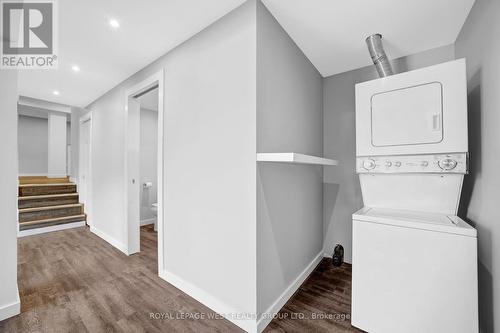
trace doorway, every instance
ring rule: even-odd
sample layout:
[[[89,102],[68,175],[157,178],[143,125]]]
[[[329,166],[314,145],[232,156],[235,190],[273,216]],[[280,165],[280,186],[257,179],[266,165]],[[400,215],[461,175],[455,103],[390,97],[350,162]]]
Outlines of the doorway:
[[[141,248],[144,247],[142,232],[146,231],[157,233],[157,209],[158,205],[157,195],[158,187],[157,176],[158,160],[157,161],[158,148],[158,88],[154,86],[151,90],[147,91],[136,97],[140,105],[139,152],[139,192],[140,208],[139,212],[140,216],[141,236]],[[158,244],[154,244],[155,249]]]
[[[161,273],[163,269],[163,200],[163,98],[164,73],[160,71],[127,91],[126,95],[125,168],[125,181],[126,187],[124,200],[125,206],[125,214],[127,226],[127,250],[128,255],[140,252],[140,234],[141,220],[145,223],[156,222],[156,228],[158,236],[158,268]],[[156,154],[141,147],[141,126],[147,127],[148,119],[151,126],[152,120],[146,118],[155,118],[146,112],[156,111],[155,115],[157,123],[157,129],[155,146]],[[147,139],[143,138],[143,146],[152,147],[151,139],[148,132]],[[156,108],[157,110],[144,111],[148,108]],[[151,167],[151,163],[156,163],[155,167]],[[155,160],[151,160],[152,155]],[[144,162],[144,158],[149,159]]]

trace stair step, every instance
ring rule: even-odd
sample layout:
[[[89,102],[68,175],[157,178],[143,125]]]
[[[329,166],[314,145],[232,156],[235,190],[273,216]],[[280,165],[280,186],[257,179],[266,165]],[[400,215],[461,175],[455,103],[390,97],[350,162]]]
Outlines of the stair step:
[[[19,184],[40,184],[61,183],[69,183],[69,176],[64,177],[50,178],[46,176],[20,176],[19,179]]]
[[[53,194],[45,195],[27,196],[19,197],[18,199],[23,201],[26,200],[32,200],[41,199],[52,198],[71,197],[75,196],[74,197],[78,196],[78,193],[66,193],[62,194]]]
[[[76,215],[55,218],[43,219],[26,222],[21,222],[19,225],[20,230],[26,230],[45,227],[62,224],[75,222],[86,221],[86,214],[80,214]]]
[[[57,183],[55,184],[25,184],[19,185],[19,194],[18,192],[19,197],[32,196],[61,194],[76,193],[76,183]]]
[[[57,194],[49,195],[27,196],[18,198],[18,208],[20,209],[40,207],[49,206],[56,206],[70,204],[75,204],[79,203],[79,197],[78,193],[71,193],[69,194]]]
[[[78,203],[76,204],[71,204],[54,206],[42,207],[27,208],[19,209],[19,221],[20,223],[57,218],[84,214],[83,204]]]
[[[66,183],[53,183],[39,184],[35,183],[31,184],[20,184],[19,186],[20,188],[33,187],[45,187],[58,186],[62,187],[66,186],[75,185],[77,184],[70,182]]]

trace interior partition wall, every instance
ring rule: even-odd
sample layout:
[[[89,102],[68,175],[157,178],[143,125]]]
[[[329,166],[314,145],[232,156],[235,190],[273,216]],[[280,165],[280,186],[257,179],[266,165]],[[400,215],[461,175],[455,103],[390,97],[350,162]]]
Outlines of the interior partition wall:
[[[335,168],[336,161],[323,158],[322,135],[322,78],[314,67],[267,10],[259,1],[250,0],[234,10],[117,86],[87,107],[93,112],[92,172],[93,229],[103,238],[127,254],[138,244],[130,228],[139,222],[127,223],[134,214],[127,213],[127,190],[132,187],[131,168],[122,168],[136,152],[129,147],[127,138],[129,97],[136,87],[159,71],[164,72],[163,103],[163,119],[159,118],[159,128],[163,128],[162,145],[163,161],[158,202],[163,221],[159,223],[159,276],[248,332],[261,331],[306,278],[322,257],[322,165]]]

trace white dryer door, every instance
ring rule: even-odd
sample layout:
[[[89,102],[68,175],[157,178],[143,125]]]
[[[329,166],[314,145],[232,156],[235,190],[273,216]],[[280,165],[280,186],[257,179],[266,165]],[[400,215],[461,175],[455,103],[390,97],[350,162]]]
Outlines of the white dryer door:
[[[430,154],[444,154],[452,152],[468,152],[467,131],[467,93],[465,63],[464,59],[454,61],[356,84],[356,150],[357,156],[376,156]]]
[[[415,145],[439,143],[443,138],[442,120],[443,116],[442,101],[442,85],[438,82],[432,82],[430,83],[376,94],[371,97],[372,137],[372,145],[376,147],[408,145]]]

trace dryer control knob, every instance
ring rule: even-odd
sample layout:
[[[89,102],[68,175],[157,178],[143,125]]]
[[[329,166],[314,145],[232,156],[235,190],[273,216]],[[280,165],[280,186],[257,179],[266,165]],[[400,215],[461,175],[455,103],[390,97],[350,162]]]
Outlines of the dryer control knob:
[[[367,170],[371,170],[375,168],[376,166],[376,164],[374,160],[372,159],[368,159],[363,161],[363,168],[365,168]]]
[[[386,161],[385,164],[386,167],[391,167],[392,166],[392,162],[390,161]]]
[[[401,166],[401,162],[398,161],[393,164],[397,167],[400,167]]]
[[[441,169],[446,170],[450,170],[454,169],[457,165],[457,161],[452,159],[447,158],[438,162],[439,165]]]
[[[427,167],[429,163],[426,161],[422,161],[421,164],[422,167]]]

